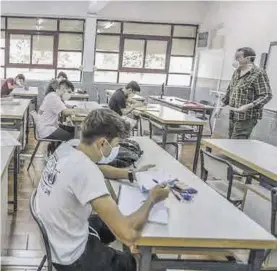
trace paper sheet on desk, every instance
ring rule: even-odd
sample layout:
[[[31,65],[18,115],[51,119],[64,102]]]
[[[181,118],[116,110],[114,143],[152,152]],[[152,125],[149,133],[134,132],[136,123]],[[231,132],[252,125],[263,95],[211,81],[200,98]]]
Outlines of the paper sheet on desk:
[[[174,176],[168,172],[162,169],[158,169],[160,170],[156,170],[140,172],[136,173],[136,176],[137,182],[140,188],[143,192],[151,189],[157,185],[153,180],[153,179],[157,181],[161,184],[167,182],[169,182],[175,179],[175,176]]]
[[[1,147],[12,146],[19,146],[21,145],[19,141],[14,138],[8,131],[1,131]]]
[[[118,206],[123,215],[129,215],[139,209],[143,204],[144,200],[148,199],[147,198],[147,194],[145,194],[141,193],[139,189],[135,187],[125,186],[127,185],[122,185],[121,188]],[[168,209],[165,205],[165,202],[160,202],[153,207],[150,213],[148,220],[149,222],[153,222],[163,224],[167,224],[168,222]]]

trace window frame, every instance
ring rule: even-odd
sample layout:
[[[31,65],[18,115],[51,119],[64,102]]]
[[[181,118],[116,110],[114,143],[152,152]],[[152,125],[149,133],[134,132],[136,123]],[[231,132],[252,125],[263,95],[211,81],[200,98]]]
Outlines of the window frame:
[[[82,75],[82,71],[78,68],[69,68],[71,67],[64,68],[58,66],[58,52],[81,52],[81,66],[83,62],[84,52],[84,37],[85,23],[85,19],[75,18],[63,18],[49,17],[15,16],[0,16],[5,19],[5,24],[6,28],[0,28],[5,31],[5,65],[0,67],[4,69],[4,78],[6,79],[7,72],[6,69],[8,68],[12,68],[43,69],[49,69],[54,70],[56,78],[58,71],[62,70],[79,71],[80,75],[79,81],[75,81],[80,83]],[[27,35],[31,35],[30,54],[30,64],[13,63],[9,63],[10,53],[10,36],[11,34]],[[33,36],[38,34],[53,36],[53,64],[32,64],[33,48]],[[13,29],[8,29],[8,22],[9,18],[26,19],[51,19],[57,21],[57,28],[55,31],[49,30],[35,30]],[[59,42],[59,34],[82,34],[82,48],[79,50],[67,50],[58,48]],[[78,31],[60,31],[60,20],[75,20],[83,22],[83,28],[82,32]]]
[[[192,81],[193,71],[195,63],[196,51],[199,25],[195,24],[188,24],[168,23],[150,22],[128,21],[117,20],[103,19],[97,19],[96,26],[95,44],[94,53],[94,65],[96,65],[96,53],[116,53],[119,55],[118,68],[117,70],[107,69],[96,69],[101,72],[101,71],[106,72],[110,71],[117,72],[117,79],[116,83],[119,83],[120,72],[141,73],[149,73],[166,74],[166,80],[165,84],[168,85],[168,77],[172,74],[175,75],[190,75],[190,83],[187,87],[191,87]],[[147,40],[156,40],[167,41],[167,46],[165,64],[165,69],[154,69],[144,68],[146,55],[147,44]],[[134,39],[145,40],[144,44],[143,63],[143,68],[131,68],[122,66],[123,62],[124,44],[124,39]],[[123,29],[125,23],[131,23],[165,25],[170,25],[171,29],[170,32],[170,36],[145,35],[129,34],[124,34]],[[100,51],[96,49],[96,40],[99,35],[115,36],[119,37],[119,52]],[[169,72],[170,64],[170,57],[192,57],[192,68],[190,73],[186,72],[177,73],[177,72]],[[172,44],[173,39],[190,40],[194,40],[194,46],[192,55],[183,55],[171,54]],[[120,23],[120,33],[97,33],[98,22],[103,22]],[[195,27],[195,37],[188,37],[174,36],[174,26],[182,26]],[[173,87],[176,85],[169,85]]]

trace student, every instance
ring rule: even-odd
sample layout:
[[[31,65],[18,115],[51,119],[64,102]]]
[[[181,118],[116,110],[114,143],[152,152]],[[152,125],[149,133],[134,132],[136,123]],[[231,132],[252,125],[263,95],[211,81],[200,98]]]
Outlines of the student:
[[[137,107],[142,106],[142,103],[132,100],[132,97],[134,93],[139,93],[140,91],[140,87],[137,82],[133,81],[131,81],[123,88],[121,88],[115,91],[115,92],[111,97],[109,101],[109,105],[110,109],[111,109],[121,116],[126,115],[130,113]]]
[[[82,127],[82,140],[73,140],[62,144],[50,158],[44,170],[37,190],[36,205],[38,214],[44,225],[48,234],[54,265],[57,271],[63,271],[80,270],[84,271],[97,270],[124,271],[136,271],[136,263],[132,255],[128,251],[123,252],[117,251],[106,245],[117,238],[128,246],[132,245],[139,237],[153,206],[168,197],[169,190],[167,187],[157,186],[150,192],[148,198],[136,212],[127,216],[122,215],[116,203],[110,195],[105,184],[105,178],[122,179],[128,179],[129,171],[124,169],[116,169],[107,165],[105,177],[97,165],[97,162],[109,162],[116,157],[119,147],[119,139],[129,134],[129,126],[116,114],[108,109],[99,109],[90,112],[84,121]],[[92,209],[98,215],[91,215]]]
[[[215,116],[218,117],[223,107],[229,105],[231,108],[229,118],[229,138],[234,139],[248,139],[257,123],[262,117],[263,106],[270,101],[272,97],[272,92],[266,71],[254,65],[256,54],[252,48],[246,47],[238,49],[235,54],[235,58],[233,66],[236,70],[234,72],[230,83],[227,89],[226,95],[223,98],[219,109],[216,109]]]
[[[61,72],[58,73],[57,80],[59,82],[63,80],[68,80],[68,77],[66,73],[61,71]]]
[[[53,80],[49,85],[46,92],[46,95],[39,109],[38,114],[37,128],[39,136],[42,138],[52,139],[64,141],[68,141],[74,137],[74,128],[70,127],[69,129],[65,129],[65,127],[60,127],[58,121],[60,113],[65,116],[69,116],[76,113],[81,110],[69,108],[65,105],[64,101],[70,99],[70,92],[74,91],[74,87],[71,82],[67,80],[63,80],[59,82],[57,80]]]
[[[25,82],[25,76],[23,74],[19,74],[14,78],[8,78],[3,84],[1,88],[1,97],[3,97],[7,96],[12,92],[14,88],[19,87],[23,87]]]

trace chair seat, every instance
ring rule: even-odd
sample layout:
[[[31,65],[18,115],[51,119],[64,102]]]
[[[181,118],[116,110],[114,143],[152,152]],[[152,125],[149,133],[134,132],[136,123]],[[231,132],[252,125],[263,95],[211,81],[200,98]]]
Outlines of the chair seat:
[[[245,192],[246,186],[243,184],[237,181],[233,180],[233,183],[231,193],[230,200],[234,202],[241,201],[243,200]],[[226,198],[229,184],[227,181],[223,180],[207,180],[207,182],[205,182],[217,192]]]
[[[239,175],[243,175],[252,176],[257,175],[259,174],[255,171],[246,166],[243,165],[224,155],[222,154],[217,154],[216,156],[225,160],[231,164],[234,170],[234,173]]]

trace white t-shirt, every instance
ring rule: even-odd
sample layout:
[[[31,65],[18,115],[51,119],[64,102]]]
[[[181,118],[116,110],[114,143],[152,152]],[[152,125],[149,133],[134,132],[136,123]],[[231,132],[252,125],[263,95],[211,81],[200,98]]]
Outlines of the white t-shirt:
[[[47,94],[44,99],[39,109],[38,115],[37,130],[39,137],[44,138],[48,137],[50,135],[59,127],[58,122],[59,115],[66,107],[56,92],[52,92],[48,94]]]
[[[104,176],[96,164],[91,161],[88,156],[73,147],[78,145],[79,141],[75,139],[62,144],[50,158],[42,174],[40,182],[38,187],[35,205],[37,212],[45,227],[48,234],[52,254],[53,262],[60,264],[67,265],[71,264],[81,256],[85,249],[89,234],[88,223],[88,218],[92,212],[91,201],[109,193],[105,184]]]

